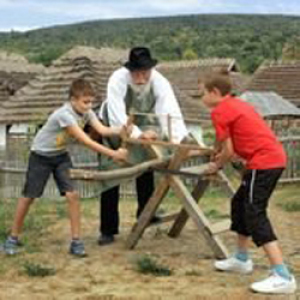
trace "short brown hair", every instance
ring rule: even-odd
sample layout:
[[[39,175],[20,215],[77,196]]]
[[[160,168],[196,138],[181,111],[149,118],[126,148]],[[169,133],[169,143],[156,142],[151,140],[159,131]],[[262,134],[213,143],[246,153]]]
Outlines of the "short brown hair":
[[[81,97],[84,96],[89,96],[94,97],[95,95],[95,93],[92,86],[90,82],[86,80],[81,78],[82,79],[77,79],[72,82],[69,92],[69,99],[74,98],[76,99]]]
[[[222,96],[224,96],[230,93],[232,88],[231,78],[230,80],[229,72],[225,70],[226,71],[223,70],[217,73],[211,73],[206,76],[203,81],[204,85],[205,88],[210,92],[215,88],[219,90]]]

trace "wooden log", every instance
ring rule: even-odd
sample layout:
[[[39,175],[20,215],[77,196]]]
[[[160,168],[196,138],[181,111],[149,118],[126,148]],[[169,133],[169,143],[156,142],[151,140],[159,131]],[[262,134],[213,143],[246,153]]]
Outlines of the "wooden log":
[[[88,180],[101,181],[99,180],[122,179],[127,178],[138,175],[148,170],[152,167],[157,166],[165,166],[168,162],[168,158],[160,158],[147,161],[142,163],[131,167],[117,169],[104,171],[93,170],[75,169],[70,169],[70,177],[73,179]]]
[[[197,178],[201,177],[206,179],[211,178],[209,179],[217,178],[216,174],[212,174],[208,173],[208,164],[204,164],[200,166],[187,167],[176,170],[158,167],[153,167],[152,169],[157,172],[165,174],[174,175],[180,175],[184,176]]]

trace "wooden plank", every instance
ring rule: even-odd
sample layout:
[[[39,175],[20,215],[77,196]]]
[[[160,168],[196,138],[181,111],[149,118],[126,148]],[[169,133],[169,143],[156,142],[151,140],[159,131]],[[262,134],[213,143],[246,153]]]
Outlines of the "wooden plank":
[[[153,196],[151,197],[146,205],[139,218],[137,222],[133,227],[126,241],[126,243],[125,247],[128,249],[133,249],[142,235],[145,230],[151,219],[154,215],[158,207],[162,201],[167,192],[169,188],[169,180],[166,178],[164,178],[154,192]]]
[[[210,224],[208,220],[197,204],[192,196],[180,179],[180,178],[176,176],[172,176],[170,179],[170,184],[171,186],[182,201],[183,205],[185,209],[196,225],[198,229],[203,235],[205,238],[207,243],[211,248],[216,258],[221,259],[228,257],[228,253],[225,246],[218,237],[213,235]]]
[[[126,248],[133,249],[142,235],[150,221],[166,194],[169,189],[170,184],[169,181],[169,176],[165,176],[160,182],[158,186],[155,190],[153,196],[149,200],[141,214],[137,222],[133,227],[127,239],[126,244]],[[181,149],[176,152],[174,156],[169,163],[168,168],[173,169],[178,169],[184,159],[188,153],[188,149]]]
[[[185,209],[183,208],[179,214],[173,225],[169,231],[168,235],[173,238],[175,238],[179,236],[184,227],[188,220],[189,216]],[[200,199],[203,195],[205,191],[209,184],[209,180],[204,180],[200,179],[197,183],[192,192],[192,196],[196,204],[197,203],[198,203]]]
[[[211,225],[211,230],[213,234],[217,234],[222,233],[229,230],[231,225],[231,221],[230,219],[226,219],[226,220],[221,221],[217,223]]]

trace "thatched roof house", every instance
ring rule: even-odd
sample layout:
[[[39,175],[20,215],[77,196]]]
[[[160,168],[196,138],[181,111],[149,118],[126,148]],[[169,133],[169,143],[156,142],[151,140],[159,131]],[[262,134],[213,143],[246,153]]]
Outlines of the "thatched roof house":
[[[284,98],[290,101],[297,106],[300,107],[300,61],[272,61],[263,63],[254,74],[252,80],[246,89],[253,91],[271,91],[275,92]]]
[[[39,76],[17,92],[10,100],[3,103],[3,109],[0,115],[0,123],[4,124],[38,122],[43,122],[51,112],[67,100],[68,89],[72,81],[77,78],[84,78],[89,79],[96,91],[97,99],[96,104],[100,105],[101,101],[105,98],[107,81],[112,72],[123,64],[128,56],[129,51],[105,48],[98,49],[87,47],[75,47],[57,60]],[[237,72],[239,69],[234,59],[204,59],[192,61],[164,62],[158,65],[158,70],[164,74],[170,81],[178,98],[185,118],[191,120],[208,119],[208,113],[199,100],[198,81],[199,75],[209,70],[213,71],[225,69],[231,72],[235,82],[241,82],[239,73]]]
[[[99,100],[98,105],[105,95],[107,80],[113,70],[117,68],[127,57],[127,51],[103,48],[99,49],[84,47],[75,47],[57,60],[39,76],[30,82],[7,101],[3,105],[3,110],[0,116],[0,124],[37,122],[42,123],[51,112],[67,101],[69,88],[72,81],[78,78],[85,78],[91,82],[96,92],[96,96]]]
[[[201,102],[200,99],[201,95],[199,91],[199,79],[208,72],[217,72],[223,70],[227,70],[231,76],[235,90],[241,92],[245,87],[247,78],[239,73],[239,67],[234,59],[226,58],[207,58],[209,59],[204,59],[189,61],[182,61],[162,63],[158,66],[158,70],[169,79],[177,95],[185,119],[196,122],[209,120],[209,115],[208,111]]]
[[[6,52],[0,52],[0,106],[5,101],[7,101],[10,96],[15,94],[17,90],[18,90],[39,74],[43,72],[45,68],[41,65],[37,64],[30,64],[25,57],[19,55]]]

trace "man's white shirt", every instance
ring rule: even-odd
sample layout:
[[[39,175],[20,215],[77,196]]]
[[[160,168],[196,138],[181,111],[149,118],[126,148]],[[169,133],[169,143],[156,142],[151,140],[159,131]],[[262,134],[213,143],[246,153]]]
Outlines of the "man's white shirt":
[[[168,80],[156,70],[152,69],[148,84],[151,84],[154,94],[155,100],[155,113],[158,117],[161,127],[162,133],[168,136],[168,114],[171,118],[172,141],[178,143],[188,134],[178,103],[171,86]],[[107,96],[106,100],[110,125],[111,126],[121,126],[126,124],[128,117],[126,113],[126,105],[124,100],[126,96],[128,86],[133,84],[129,70],[123,67],[114,72],[109,79],[107,89]],[[142,132],[137,126],[134,126],[131,137],[138,138]],[[99,113],[100,117],[102,117],[102,108]]]

